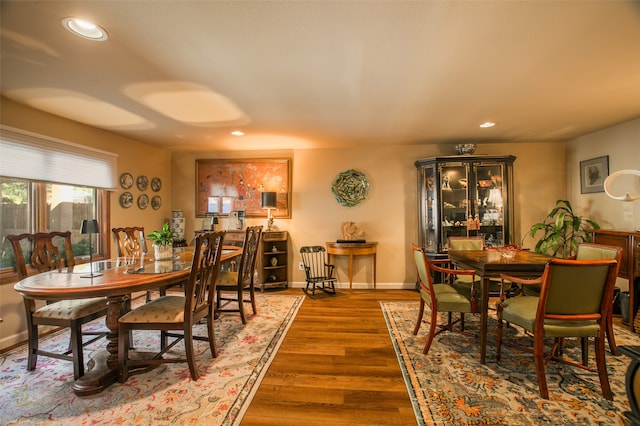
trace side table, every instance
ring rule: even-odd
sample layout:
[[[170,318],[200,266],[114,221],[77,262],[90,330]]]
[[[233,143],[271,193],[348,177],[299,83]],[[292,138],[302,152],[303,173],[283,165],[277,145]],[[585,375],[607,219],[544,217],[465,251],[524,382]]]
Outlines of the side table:
[[[374,289],[376,289],[376,266],[377,242],[364,242],[360,243],[340,242],[326,242],[328,258],[328,263],[331,263],[331,256],[343,255],[344,256],[349,256],[349,289],[352,290],[353,272],[353,257],[360,255],[371,255],[373,260],[373,279]]]

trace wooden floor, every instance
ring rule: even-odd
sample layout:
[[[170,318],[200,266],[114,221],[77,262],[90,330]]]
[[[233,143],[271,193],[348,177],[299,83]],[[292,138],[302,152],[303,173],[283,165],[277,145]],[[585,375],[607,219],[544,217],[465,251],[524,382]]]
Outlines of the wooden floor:
[[[338,296],[321,296],[316,299],[306,298],[242,421],[242,425],[416,425],[415,416],[379,303],[378,301],[419,300],[419,293],[407,290],[338,290]],[[303,294],[300,288],[282,290],[279,294]]]

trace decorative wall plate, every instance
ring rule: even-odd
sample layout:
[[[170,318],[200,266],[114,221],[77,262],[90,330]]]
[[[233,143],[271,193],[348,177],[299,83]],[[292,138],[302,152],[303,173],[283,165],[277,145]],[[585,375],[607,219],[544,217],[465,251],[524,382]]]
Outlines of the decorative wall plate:
[[[159,192],[161,188],[162,184],[161,179],[156,177],[151,180],[151,189],[155,192]]]
[[[147,208],[149,204],[149,197],[145,194],[141,194],[138,198],[137,203],[139,208],[143,210]]]
[[[133,176],[129,173],[122,173],[120,177],[120,184],[124,189],[128,189],[132,187],[133,183]]]
[[[133,202],[133,195],[129,192],[123,192],[125,193],[121,194],[120,199],[119,199],[121,207],[125,208],[129,208],[132,206]]]
[[[338,203],[344,206],[351,207],[356,205],[362,201],[367,197],[369,189],[369,183],[364,173],[354,169],[349,169],[349,170],[339,173],[332,183],[332,191]]]
[[[140,191],[144,191],[147,189],[149,182],[147,177],[143,175],[142,175],[138,177],[136,182],[137,186]]]
[[[154,210],[158,210],[161,206],[162,205],[162,201],[160,196],[154,196],[151,201],[151,205]]]

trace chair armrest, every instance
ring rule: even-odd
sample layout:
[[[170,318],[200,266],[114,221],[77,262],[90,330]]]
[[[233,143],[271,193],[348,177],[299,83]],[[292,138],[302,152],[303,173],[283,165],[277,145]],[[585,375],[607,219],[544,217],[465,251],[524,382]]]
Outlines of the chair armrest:
[[[530,279],[532,278],[526,278],[516,277],[505,274],[500,274],[500,277],[502,281],[509,281],[515,283],[526,285],[542,284],[542,276],[536,278]]]

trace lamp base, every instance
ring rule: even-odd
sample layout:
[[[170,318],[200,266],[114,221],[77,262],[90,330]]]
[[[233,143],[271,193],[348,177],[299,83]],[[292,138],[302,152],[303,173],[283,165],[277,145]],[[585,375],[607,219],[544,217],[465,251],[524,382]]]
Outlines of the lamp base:
[[[97,277],[103,275],[100,273],[92,273],[88,275],[82,275],[81,278],[90,278]]]

